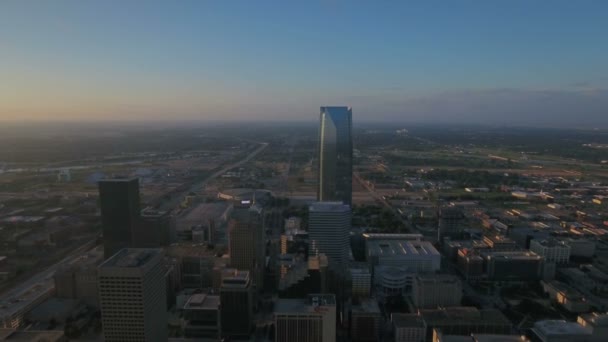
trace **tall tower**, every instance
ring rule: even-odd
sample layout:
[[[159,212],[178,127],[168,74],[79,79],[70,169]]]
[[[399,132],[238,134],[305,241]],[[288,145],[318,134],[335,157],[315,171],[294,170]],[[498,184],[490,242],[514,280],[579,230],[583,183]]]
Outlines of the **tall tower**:
[[[340,271],[344,271],[348,268],[349,252],[349,233],[351,225],[351,210],[349,206],[340,202],[317,202],[309,206],[309,238],[311,245],[310,255],[318,255],[322,253],[326,255],[329,261],[329,268]]]
[[[165,271],[162,262],[163,253],[161,249],[122,249],[100,265],[98,270],[99,288],[99,298],[101,311],[103,332],[105,341],[167,341],[168,336],[167,327],[167,309]]]
[[[320,123],[318,149],[318,182],[317,201],[340,201],[348,205],[352,204],[352,115],[352,109],[349,107],[320,107]]]
[[[235,208],[228,224],[230,267],[240,270],[245,270],[251,272],[251,277],[258,290],[262,289],[263,276],[265,261],[265,235],[263,221],[263,212],[261,207],[255,204],[248,208]]]
[[[101,217],[103,233],[104,247],[104,257],[107,259],[119,251],[124,248],[132,247],[134,229],[139,222],[140,213],[139,183],[138,178],[116,178],[102,180],[98,183],[101,211]]]
[[[220,289],[220,300],[221,306],[220,311],[222,336],[231,337],[238,337],[249,336],[252,329],[253,315],[253,296],[249,271],[231,270],[222,275],[222,283]]]

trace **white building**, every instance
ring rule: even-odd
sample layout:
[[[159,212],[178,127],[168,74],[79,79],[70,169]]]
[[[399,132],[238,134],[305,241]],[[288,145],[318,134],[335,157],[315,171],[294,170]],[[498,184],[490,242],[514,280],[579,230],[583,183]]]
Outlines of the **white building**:
[[[412,299],[415,306],[421,309],[455,306],[460,306],[463,294],[462,283],[456,276],[445,274],[434,274],[432,275],[419,275],[414,278],[412,286]]]
[[[539,339],[543,342],[588,342],[591,336],[591,332],[584,328],[580,324],[563,320],[543,320],[535,323],[532,330]]]
[[[395,338],[395,342],[426,342],[426,326],[422,317],[417,314],[410,314],[392,313],[391,319],[394,330]]]
[[[161,249],[123,249],[100,265],[98,272],[99,282],[99,295],[103,332],[105,341],[167,341],[168,336],[167,325],[166,292],[166,284],[164,268],[162,264],[163,253]]]
[[[309,206],[309,228],[310,254],[315,255],[323,253],[328,257],[329,267],[343,272],[347,270],[350,252],[350,246],[349,235],[351,224],[351,210],[349,206],[338,202],[316,202]]]
[[[530,243],[530,250],[538,255],[543,256],[546,262],[565,263],[569,261],[571,249],[568,245],[563,242],[554,239],[546,240],[541,240],[533,239]]]
[[[406,267],[411,270],[418,273],[430,273],[439,270],[441,261],[441,255],[429,241],[397,239],[368,239],[366,243],[366,254],[368,259],[371,264],[372,269],[376,266],[385,266]]]
[[[324,294],[310,294],[306,300],[298,299],[279,299],[276,304],[274,316],[275,330],[275,341],[304,342],[332,342],[336,341],[336,303],[334,295]]]

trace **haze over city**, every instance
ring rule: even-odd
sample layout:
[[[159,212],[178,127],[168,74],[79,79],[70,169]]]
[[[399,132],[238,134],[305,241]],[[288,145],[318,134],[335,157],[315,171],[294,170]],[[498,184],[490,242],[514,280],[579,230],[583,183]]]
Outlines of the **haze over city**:
[[[302,3],[245,1],[225,2],[197,1],[162,2],[86,1],[2,1],[0,11],[0,121],[219,121],[316,121],[319,104],[352,105],[357,122],[399,122],[601,127],[608,125],[608,22],[606,18],[608,3],[604,1],[507,1],[419,2],[307,1]]]

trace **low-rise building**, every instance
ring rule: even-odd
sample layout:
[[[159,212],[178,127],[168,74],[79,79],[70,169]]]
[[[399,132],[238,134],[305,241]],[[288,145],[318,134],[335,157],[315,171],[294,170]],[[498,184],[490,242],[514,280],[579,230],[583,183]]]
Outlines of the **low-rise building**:
[[[394,331],[395,342],[426,342],[426,325],[421,315],[413,313],[411,314],[393,313],[391,316],[391,320]]]
[[[585,314],[578,316],[577,323],[587,330],[591,332],[591,337],[588,342],[601,342],[608,341],[608,314],[591,313]]]
[[[543,342],[588,342],[591,336],[591,332],[584,328],[580,324],[563,320],[543,320],[535,323],[531,331]]]
[[[547,262],[554,262],[558,264],[568,263],[570,256],[571,251],[571,247],[563,242],[555,239],[541,240],[537,240],[535,239],[530,242],[530,250],[538,255],[542,256]]]
[[[458,306],[461,304],[462,296],[462,285],[460,279],[454,275],[442,274],[434,274],[430,275],[419,275],[414,278],[412,289],[412,299],[413,303],[417,308],[426,309],[441,307]]]

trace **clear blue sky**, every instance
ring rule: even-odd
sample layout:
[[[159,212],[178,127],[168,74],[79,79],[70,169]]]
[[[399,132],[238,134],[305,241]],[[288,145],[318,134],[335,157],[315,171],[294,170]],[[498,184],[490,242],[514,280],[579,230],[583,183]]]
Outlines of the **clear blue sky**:
[[[77,119],[82,120],[121,119],[178,120],[205,119],[316,120],[320,105],[352,105],[355,120],[367,121],[519,123],[524,124],[608,124],[608,1],[350,1],[35,1],[3,0],[0,9],[0,119]]]

